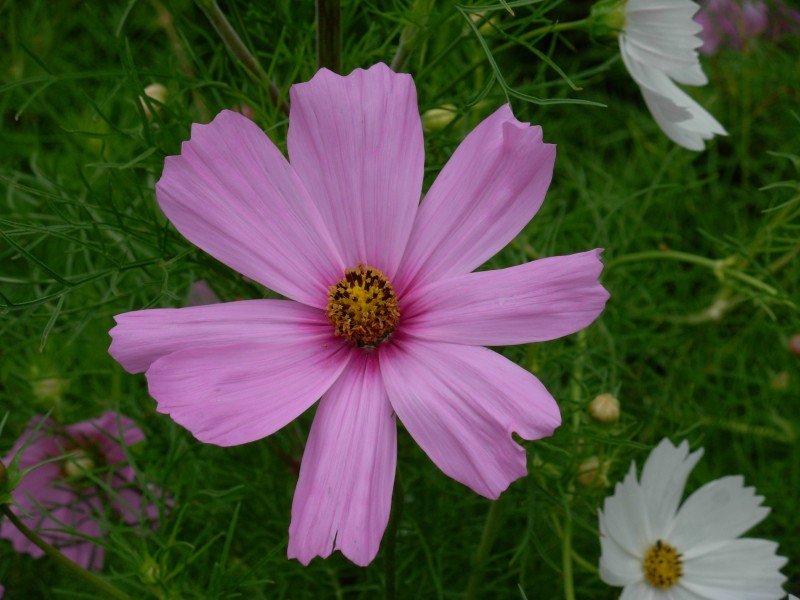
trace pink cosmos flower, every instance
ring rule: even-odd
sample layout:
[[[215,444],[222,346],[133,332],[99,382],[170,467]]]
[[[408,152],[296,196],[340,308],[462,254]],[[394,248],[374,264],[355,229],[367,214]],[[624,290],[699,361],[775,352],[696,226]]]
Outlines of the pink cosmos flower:
[[[775,0],[768,3],[758,0],[707,0],[694,18],[703,28],[701,35],[703,42],[700,52],[709,55],[715,54],[720,48],[728,47],[740,50],[746,47],[750,40],[763,36],[770,40],[777,40],[785,35],[800,34],[800,11],[789,7],[781,0]]]
[[[323,69],[309,82],[292,86],[287,159],[255,124],[237,113],[223,110],[209,125],[195,125],[179,156],[169,156],[155,191],[162,210],[185,237],[235,270],[288,298],[241,301],[215,305],[131,312],[117,316],[110,352],[129,372],[145,372],[159,411],[168,414],[202,441],[229,447],[269,436],[320,400],[307,443],[292,508],[288,554],[304,563],[338,549],[353,562],[366,566],[375,556],[389,516],[396,461],[396,417],[442,472],[491,499],[526,472],[526,452],[512,437],[512,431],[527,441],[549,436],[560,423],[558,406],[542,384],[528,371],[485,347],[551,340],[587,327],[601,312],[609,295],[597,281],[602,268],[598,250],[543,259],[506,269],[472,272],[512,240],[540,208],[552,176],[556,147],[542,142],[542,129],[517,121],[506,104],[480,124],[459,146],[420,204],[425,153],[413,79],[379,64],[343,77]]]
[[[695,17],[695,21],[701,24],[703,29],[700,34],[704,44],[698,50],[707,55],[716,53],[720,46],[726,45],[739,49],[745,45],[747,39],[757,37],[766,30],[768,23],[768,6],[763,2],[746,0],[741,3],[737,0],[709,0],[703,4],[700,10]]]
[[[144,439],[142,431],[129,418],[110,411],[98,418],[60,427],[48,419],[34,434],[33,429],[43,417],[35,417],[28,423],[28,431],[17,441],[4,462],[8,465],[16,453],[21,450],[19,469],[25,469],[57,457],[66,458],[39,466],[25,475],[16,489],[12,492],[14,503],[11,508],[27,526],[73,561],[85,568],[102,569],[105,549],[89,540],[104,538],[99,516],[111,510],[118,513],[129,525],[143,518],[152,519],[157,516],[157,508],[144,500],[142,495],[134,486],[135,473],[127,462],[121,443],[128,447]],[[10,540],[16,552],[31,554],[35,559],[44,553],[6,520],[0,526],[0,537]],[[108,488],[98,487],[94,482],[101,479]],[[86,474],[92,472],[93,479]]]

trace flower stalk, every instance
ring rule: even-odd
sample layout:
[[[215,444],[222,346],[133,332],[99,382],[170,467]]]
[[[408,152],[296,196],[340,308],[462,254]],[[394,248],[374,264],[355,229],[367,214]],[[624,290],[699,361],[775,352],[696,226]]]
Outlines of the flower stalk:
[[[628,254],[608,262],[605,267],[609,270],[621,264],[653,260],[675,260],[694,264],[708,268],[713,271],[716,277],[721,280],[728,276],[762,291],[772,296],[776,296],[779,292],[775,288],[756,278],[733,268],[736,260],[732,257],[727,259],[717,260],[684,252],[669,250],[654,250]]]
[[[318,69],[325,68],[337,73],[341,73],[341,5],[340,0],[316,0],[316,45],[317,65]]]
[[[474,600],[481,597],[479,593],[483,577],[485,566],[490,554],[499,520],[501,498],[491,502],[489,508],[478,548],[468,582],[464,597],[467,600]]]
[[[288,105],[283,99],[281,92],[261,66],[255,56],[250,52],[219,7],[216,0],[196,0],[196,4],[202,10],[233,55],[241,62],[243,66],[266,85],[275,105],[288,116],[289,110]]]
[[[58,549],[45,541],[23,523],[11,510],[7,504],[1,504],[0,510],[19,531],[30,541],[38,547],[49,557],[62,567],[68,570],[90,584],[103,591],[106,596],[117,600],[133,600],[129,596],[101,577],[82,567],[62,554]]]
[[[573,554],[571,541],[572,531],[572,520],[569,508],[569,503],[566,503],[566,512],[564,516],[563,523],[562,558],[562,568],[563,576],[564,596],[565,600],[575,600],[573,573]]]
[[[387,526],[385,548],[385,560],[384,564],[385,574],[385,589],[384,596],[386,600],[396,600],[396,541],[398,525],[402,513],[404,502],[404,494],[399,472],[398,470],[395,477],[395,481],[390,518]]]

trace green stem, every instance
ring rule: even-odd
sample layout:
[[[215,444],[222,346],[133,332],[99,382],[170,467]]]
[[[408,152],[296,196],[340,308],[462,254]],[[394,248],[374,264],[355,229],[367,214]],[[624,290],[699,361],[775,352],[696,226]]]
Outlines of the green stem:
[[[317,65],[319,69],[326,68],[336,73],[341,73],[341,9],[340,0],[316,0],[316,43]]]
[[[582,20],[550,24],[540,27],[527,32],[518,38],[523,40],[545,34],[564,31],[584,28],[589,19],[580,19]]]
[[[568,503],[566,505],[566,512],[564,517],[563,528],[562,551],[562,565],[564,592],[564,596],[565,600],[575,600],[574,584],[573,577],[573,567],[572,558],[573,554],[571,542],[572,532],[572,521]]]
[[[280,90],[271,80],[258,61],[245,45],[219,7],[216,0],[195,0],[197,5],[199,6],[232,53],[250,73],[262,81],[267,86],[274,103],[283,112],[288,115],[289,111],[288,105],[283,99]]]
[[[85,569],[65,556],[56,548],[43,540],[34,532],[27,527],[11,510],[7,504],[0,505],[0,510],[22,534],[58,564],[103,591],[106,597],[122,600],[133,600],[129,596],[99,576]]]
[[[610,269],[622,264],[652,260],[676,260],[695,264],[706,267],[716,272],[722,269],[722,265],[721,261],[684,252],[668,250],[654,250],[628,254],[611,260],[606,264],[606,268]]]
[[[480,597],[479,591],[483,578],[483,572],[491,550],[499,520],[501,499],[499,499],[491,502],[477,552],[473,564],[464,596],[464,600],[474,600]]]
[[[581,410],[584,403],[583,377],[587,343],[586,333],[585,329],[578,332],[576,338],[578,349],[578,358],[574,365],[570,383],[570,392],[572,403],[571,428],[573,436],[573,444],[577,445],[581,424]],[[570,505],[574,496],[574,481],[570,481],[567,493],[564,497],[564,520],[561,528],[562,556],[562,574],[565,600],[575,600],[574,588],[572,536],[572,522]]]
[[[699,265],[711,269],[720,280],[727,276],[738,280],[773,296],[778,293],[775,288],[754,277],[730,268],[731,259],[712,259],[684,252],[668,250],[663,251],[657,250],[629,254],[609,261],[606,266],[607,270],[623,264],[648,260],[675,260]]]
[[[397,50],[390,64],[391,69],[397,73],[403,70],[415,38],[419,31],[420,27],[414,24],[407,24],[401,32],[400,39]],[[430,13],[431,9],[431,0],[415,0],[412,6],[411,13],[412,18],[416,18],[420,15],[426,15]],[[425,17],[419,19],[424,23]]]
[[[585,27],[590,19],[582,19],[582,20],[559,23],[553,23],[530,30],[521,35],[516,37],[513,41],[509,41],[501,45],[494,49],[495,53],[503,51],[517,46],[520,41],[524,41],[541,35],[570,30],[581,29]]]
[[[599,575],[599,569],[594,565],[582,557],[573,549],[572,552],[572,560],[581,567],[585,570],[595,575]]]
[[[387,527],[384,545],[385,592],[384,596],[386,600],[396,600],[396,541],[398,525],[403,510],[404,498],[404,493],[399,471],[397,471],[395,480],[390,517]]]

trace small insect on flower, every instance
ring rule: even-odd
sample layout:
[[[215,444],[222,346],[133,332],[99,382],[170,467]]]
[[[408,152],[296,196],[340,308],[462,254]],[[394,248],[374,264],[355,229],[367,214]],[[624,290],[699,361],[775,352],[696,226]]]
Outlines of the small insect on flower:
[[[539,342],[568,335],[594,322],[609,296],[598,280],[602,268],[599,249],[544,259],[504,269],[472,272],[520,233],[541,205],[552,176],[556,147],[543,142],[541,128],[516,120],[507,104],[486,119],[461,143],[421,202],[424,159],[422,127],[412,78],[380,64],[342,77],[322,68],[311,81],[292,86],[286,159],[259,127],[240,114],[224,110],[209,125],[195,125],[179,156],[168,157],[156,193],[161,209],[186,238],[235,270],[286,297],[171,309],[153,309],[117,315],[110,352],[129,372],[144,372],[157,407],[204,442],[228,446],[259,440],[285,426],[320,399],[303,457],[292,509],[288,554],[304,563],[338,549],[359,566],[373,561],[388,521],[396,463],[396,417],[441,471],[486,497],[495,498],[526,471],[526,451],[512,438],[512,432],[529,441],[549,436],[561,422],[557,404],[537,378],[501,355],[484,347]]]
[[[635,461],[623,482],[617,484],[614,495],[606,499],[603,510],[599,511],[601,541],[600,578],[611,585],[624,587],[622,596],[628,600],[667,599],[757,598],[767,600],[784,598],[782,585],[786,578],[778,571],[787,560],[776,554],[778,544],[765,540],[738,537],[768,516],[769,509],[760,505],[764,498],[756,495],[753,487],[745,487],[741,476],[722,477],[701,487],[680,504],[688,475],[702,455],[702,449],[690,454],[688,442],[684,441],[677,447],[666,438],[651,452],[638,481]]]

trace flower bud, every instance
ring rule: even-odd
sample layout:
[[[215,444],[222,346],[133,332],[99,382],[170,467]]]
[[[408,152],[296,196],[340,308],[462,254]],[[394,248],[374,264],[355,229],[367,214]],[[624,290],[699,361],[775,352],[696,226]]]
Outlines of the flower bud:
[[[578,468],[577,480],[578,484],[584,487],[591,488],[603,486],[604,487],[608,485],[607,474],[607,465],[602,464],[600,460],[597,456],[591,456],[584,461]]]
[[[18,465],[18,460],[15,458],[6,466],[2,460],[0,460],[0,504],[8,503],[13,500],[12,495],[13,490],[19,485],[21,478]]]
[[[163,85],[159,83],[152,83],[145,88],[144,91],[145,96],[146,96],[154,101],[149,103],[144,100],[144,98],[139,98],[148,119],[152,117],[150,106],[156,111],[160,110],[160,105],[165,104],[169,95],[168,89]]]
[[[588,23],[590,34],[593,38],[616,37],[623,28],[625,24],[625,7],[628,0],[601,0],[592,6]]]
[[[773,376],[770,382],[770,388],[775,391],[782,391],[786,390],[789,386],[790,380],[789,373],[786,370],[780,371]]]
[[[446,104],[439,107],[427,110],[422,115],[422,123],[425,131],[438,131],[443,129],[453,121],[457,116],[457,109],[455,105],[451,104]]]
[[[139,567],[139,576],[142,582],[148,585],[157,584],[161,578],[161,571],[160,566],[155,559],[148,555],[143,560]]]
[[[791,337],[788,342],[788,347],[789,351],[795,355],[795,356],[800,357],[800,334],[796,334]]]
[[[481,35],[490,35],[495,32],[495,27],[500,20],[495,16],[485,20],[486,12],[482,11],[477,11],[479,12],[470,13],[469,16],[473,24],[478,25],[478,30]]]
[[[255,117],[255,112],[252,107],[252,106],[246,103],[236,103],[231,107],[234,111],[238,112],[243,115],[249,119],[253,120]]]
[[[38,400],[47,405],[58,404],[69,387],[69,380],[57,377],[47,377],[31,381],[30,384],[33,392]]]
[[[187,301],[187,306],[199,306],[203,305],[216,304],[222,302],[205,280],[197,280],[191,284],[191,285]]]
[[[66,458],[62,467],[62,471],[66,477],[76,477],[94,469],[95,463],[91,456],[80,448],[76,449]]]
[[[620,416],[620,403],[618,399],[609,393],[603,393],[594,398],[589,405],[589,414],[595,420],[601,423],[612,423],[618,421]]]

